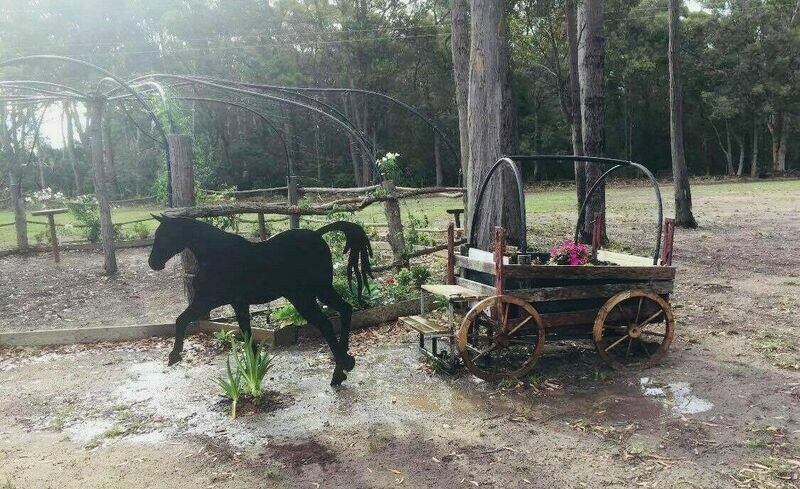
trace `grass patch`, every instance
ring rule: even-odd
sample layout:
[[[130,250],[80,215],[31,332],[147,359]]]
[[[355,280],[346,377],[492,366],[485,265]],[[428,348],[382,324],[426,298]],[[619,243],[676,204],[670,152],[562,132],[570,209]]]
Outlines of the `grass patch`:
[[[793,339],[786,334],[769,331],[761,331],[756,336],[753,341],[754,348],[767,360],[775,366],[780,368],[792,370],[800,370],[800,356],[797,352],[797,347]]]

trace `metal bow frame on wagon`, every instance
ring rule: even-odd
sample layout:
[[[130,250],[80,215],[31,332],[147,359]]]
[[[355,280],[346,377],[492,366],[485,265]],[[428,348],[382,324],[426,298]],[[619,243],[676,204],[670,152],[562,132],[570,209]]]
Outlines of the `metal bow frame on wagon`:
[[[586,197],[580,208],[573,241],[577,242],[580,230],[583,226],[587,204],[603,182],[611,175],[624,168],[636,168],[644,174],[654,189],[658,212],[657,225],[657,231],[652,264],[657,265],[660,251],[663,228],[663,205],[659,185],[654,175],[645,166],[632,161],[601,157],[566,155],[514,155],[501,158],[494,163],[479,185],[474,204],[470,214],[470,230],[468,246],[476,247],[477,216],[481,216],[480,209],[485,192],[492,177],[497,170],[505,166],[510,168],[514,176],[519,204],[519,217],[522,224],[521,229],[517,238],[520,254],[527,255],[526,218],[524,184],[521,173],[516,163],[520,163],[540,161],[561,162],[587,162],[612,166],[602,174],[587,191]]]

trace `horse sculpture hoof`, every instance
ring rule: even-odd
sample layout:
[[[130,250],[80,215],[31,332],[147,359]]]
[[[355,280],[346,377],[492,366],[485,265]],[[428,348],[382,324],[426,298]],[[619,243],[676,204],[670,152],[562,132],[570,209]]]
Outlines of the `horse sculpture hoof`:
[[[343,381],[347,379],[347,375],[341,370],[337,368],[334,372],[333,377],[331,381],[331,386],[335,387],[341,385]]]
[[[181,361],[182,358],[180,353],[174,352],[174,351],[169,354],[168,362],[168,366],[171,366]]]
[[[344,370],[348,372],[352,370],[354,368],[355,364],[355,358],[351,355],[347,355],[345,360],[342,365]]]

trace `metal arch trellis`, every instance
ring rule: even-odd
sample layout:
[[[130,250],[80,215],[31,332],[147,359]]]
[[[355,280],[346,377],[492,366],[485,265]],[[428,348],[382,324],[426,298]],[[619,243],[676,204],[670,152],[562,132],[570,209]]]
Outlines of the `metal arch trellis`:
[[[283,134],[278,129],[264,114],[256,110],[241,104],[220,99],[201,97],[181,96],[175,98],[179,100],[217,103],[237,107],[258,116],[267,126],[269,126],[280,140],[283,148],[286,161],[286,177],[290,176],[291,167],[288,146]]]
[[[251,83],[237,82],[238,85],[254,88],[261,88],[295,92],[318,92],[322,93],[326,92],[337,93],[357,93],[380,98],[390,102],[400,107],[414,115],[421,120],[433,130],[444,142],[456,160],[460,162],[460,156],[447,136],[432,119],[426,116],[414,107],[391,96],[378,92],[369,90],[352,88],[299,87],[293,87]]]
[[[168,206],[172,207],[171,163],[166,135],[163,126],[153,110],[144,98],[130,85],[107,70],[94,64],[85,61],[58,55],[32,55],[0,61],[0,68],[7,66],[34,61],[56,61],[80,65],[101,74],[105,77],[97,84],[97,94],[100,95],[100,89],[105,81],[112,81],[118,84],[121,88],[125,90],[139,102],[154,122],[162,138],[162,148],[164,152],[167,165],[167,188]]]
[[[227,85],[221,83],[213,82],[203,78],[198,78],[180,75],[164,74],[159,73],[137,78],[136,81],[147,78],[161,78],[177,80],[205,86],[211,88],[223,90],[268,100],[275,102],[287,104],[306,109],[319,114],[331,120],[342,128],[354,137],[373,163],[377,160],[374,151],[369,142],[356,128],[349,124],[349,120],[342,120],[336,117],[322,109],[306,103],[286,98]]]
[[[575,230],[574,239],[577,243],[579,232],[585,220],[586,207],[591,197],[609,176],[623,168],[635,168],[641,171],[647,178],[654,190],[658,210],[657,229],[653,258],[653,264],[657,265],[660,251],[663,228],[663,205],[659,186],[657,180],[650,170],[638,163],[632,161],[602,157],[567,155],[513,155],[507,157],[503,157],[496,161],[482,180],[470,215],[470,223],[469,246],[476,246],[476,218],[484,194],[492,176],[501,166],[506,165],[511,167],[515,178],[520,206],[520,216],[522,227],[518,239],[521,254],[527,253],[526,219],[524,188],[521,173],[514,162],[539,161],[586,162],[613,165],[610,169],[606,170],[588,190],[584,201],[580,208]]]

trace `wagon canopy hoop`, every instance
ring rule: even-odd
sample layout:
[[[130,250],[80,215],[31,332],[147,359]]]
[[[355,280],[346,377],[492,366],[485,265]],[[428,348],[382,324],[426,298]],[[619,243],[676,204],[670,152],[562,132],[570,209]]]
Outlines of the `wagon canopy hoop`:
[[[524,187],[521,173],[511,157],[504,157],[497,160],[484,177],[480,185],[470,218],[469,247],[475,247],[477,243],[475,236],[477,229],[476,222],[477,210],[479,209],[488,184],[492,176],[501,166],[506,165],[511,168],[516,181],[518,197],[520,205],[520,217],[522,225],[521,232],[517,239],[520,251],[523,255],[527,252],[526,229],[525,223],[526,217]]]
[[[519,199],[522,227],[521,234],[518,238],[521,253],[527,253],[525,199],[523,181],[515,162],[541,161],[564,162],[587,162],[613,166],[604,172],[588,191],[586,197],[580,209],[573,240],[577,241],[580,230],[585,220],[585,213],[587,204],[592,196],[603,182],[612,174],[623,168],[633,167],[642,172],[647,178],[654,190],[658,210],[657,229],[653,258],[653,264],[657,265],[660,251],[663,228],[663,204],[660,190],[657,180],[650,170],[641,164],[631,161],[604,157],[565,155],[513,155],[501,158],[493,165],[481,183],[470,217],[470,225],[469,246],[475,246],[476,218],[486,188],[493,173],[503,164],[509,165],[513,170],[516,180]]]

